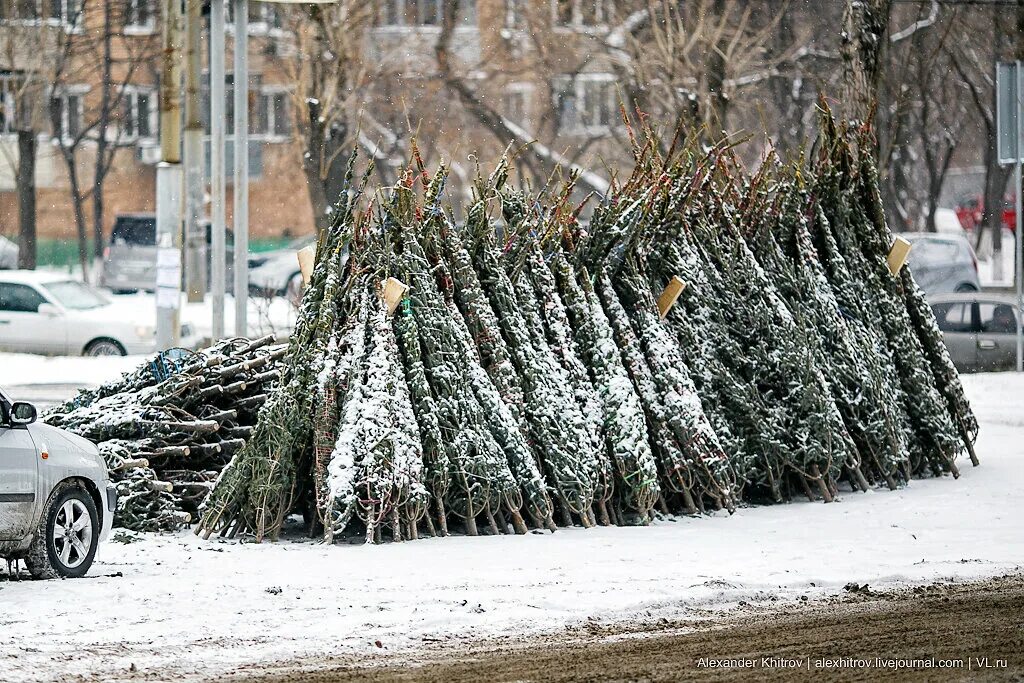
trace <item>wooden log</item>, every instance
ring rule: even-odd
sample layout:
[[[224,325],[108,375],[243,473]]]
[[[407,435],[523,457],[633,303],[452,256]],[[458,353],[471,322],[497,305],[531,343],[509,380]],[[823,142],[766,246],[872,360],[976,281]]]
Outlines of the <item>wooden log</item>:
[[[244,392],[248,386],[247,382],[243,381],[240,381],[224,386],[224,394],[235,394]]]
[[[138,468],[144,468],[149,466],[149,461],[144,458],[136,458],[134,459],[127,459],[113,467],[108,468],[112,471],[121,471]]]
[[[267,401],[269,395],[261,393],[238,400],[234,402],[235,407],[244,410],[249,410],[258,409],[261,405]]]
[[[223,410],[204,416],[204,420],[212,420],[221,423],[230,420],[235,420],[238,416],[238,411],[231,409]]]

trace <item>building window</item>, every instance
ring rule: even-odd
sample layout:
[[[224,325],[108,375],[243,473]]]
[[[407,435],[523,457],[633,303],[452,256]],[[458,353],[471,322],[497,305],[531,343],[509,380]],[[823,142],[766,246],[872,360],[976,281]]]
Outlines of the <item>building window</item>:
[[[503,110],[505,118],[520,126],[529,127],[529,118],[531,94],[532,87],[528,84],[517,83],[508,85],[503,93]]]
[[[146,140],[153,140],[156,136],[156,91],[150,88],[134,87],[127,87],[123,95],[123,106],[121,134],[123,141]]]
[[[552,18],[555,25],[563,27],[593,27],[606,25],[615,19],[615,0],[552,0]]]
[[[564,133],[585,133],[596,134],[607,131],[614,123],[617,106],[614,78],[611,74],[587,74],[578,74],[575,78],[568,76],[557,77],[553,86],[556,110],[558,111],[561,128]]]
[[[151,32],[155,30],[156,22],[156,9],[154,4],[155,0],[126,0],[125,7],[125,18],[124,23],[126,31],[139,33],[144,32]]]
[[[281,139],[290,137],[292,132],[291,93],[283,86],[262,86],[262,74],[250,74],[249,95],[249,133],[254,136]],[[225,76],[225,101],[224,105],[225,135],[229,138],[233,138],[235,117],[234,104],[234,75],[228,72]],[[201,90],[201,111],[205,135],[210,135],[210,103],[209,72],[204,72]]]
[[[443,19],[445,0],[383,0],[378,6],[376,21],[378,26],[388,27],[441,26]],[[459,16],[456,22],[456,27],[476,27],[476,0],[462,0],[459,4]]]
[[[44,17],[51,22],[55,23],[68,27],[73,27],[78,24],[80,15],[82,10],[82,0],[43,0]]]
[[[248,33],[256,35],[265,34],[283,30],[283,17],[281,11],[273,5],[262,2],[248,2]],[[234,20],[234,3],[228,2],[226,9],[226,20],[229,30],[233,30]]]
[[[516,30],[523,30],[527,28],[526,15],[526,0],[506,0],[505,5],[506,9],[505,14],[505,28]]]
[[[24,78],[20,73],[6,72],[0,72],[0,133],[14,133],[23,122],[19,117],[24,115],[18,104],[19,94],[24,84]]]
[[[290,100],[291,96],[288,91],[268,88],[259,93],[252,128],[252,134],[281,139],[290,137],[292,130],[292,125]]]
[[[83,99],[87,86],[74,87],[51,95],[49,106],[52,133],[54,137],[62,141],[71,141],[78,137],[82,131],[83,113]]]
[[[14,0],[0,3],[0,20],[20,22],[39,22],[40,20],[70,28],[77,26],[82,8],[82,0]]]

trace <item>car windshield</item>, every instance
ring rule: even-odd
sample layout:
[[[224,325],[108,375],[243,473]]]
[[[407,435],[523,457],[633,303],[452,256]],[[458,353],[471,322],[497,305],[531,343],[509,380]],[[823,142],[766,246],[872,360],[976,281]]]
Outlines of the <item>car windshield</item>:
[[[85,310],[97,308],[106,305],[107,301],[99,292],[80,282],[74,281],[63,281],[45,284],[45,287],[55,299],[68,309],[77,310]]]

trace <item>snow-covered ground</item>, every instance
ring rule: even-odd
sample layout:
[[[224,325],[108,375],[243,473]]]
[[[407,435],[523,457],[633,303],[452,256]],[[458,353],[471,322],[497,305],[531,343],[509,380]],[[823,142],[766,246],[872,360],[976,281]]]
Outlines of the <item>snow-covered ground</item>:
[[[982,425],[977,449],[982,465],[976,469],[964,458],[961,479],[921,480],[902,490],[845,495],[835,504],[802,502],[658,523],[650,527],[577,529],[522,536],[432,539],[380,546],[325,546],[299,539],[264,545],[200,539],[187,532],[177,535],[133,535],[137,542],[105,544],[88,580],[29,582],[0,581],[0,669],[4,681],[46,681],[88,674],[104,680],[143,677],[160,680],[214,678],[248,665],[349,653],[371,658],[410,651],[425,642],[564,632],[589,619],[605,623],[699,616],[710,617],[742,600],[757,603],[820,597],[839,592],[847,582],[867,583],[873,588],[991,576],[1024,568],[1024,520],[1021,484],[1024,479],[1024,375],[1004,374],[966,376],[965,383]]]
[[[0,352],[0,385],[8,387],[15,386],[67,386],[71,392],[76,387],[92,387],[115,378],[120,374],[133,370],[146,360],[145,356],[76,357],[70,356],[46,356]]]

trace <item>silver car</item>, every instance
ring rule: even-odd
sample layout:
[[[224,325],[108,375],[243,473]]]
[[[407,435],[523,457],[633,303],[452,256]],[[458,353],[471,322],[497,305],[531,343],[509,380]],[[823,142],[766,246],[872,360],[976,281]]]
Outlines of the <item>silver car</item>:
[[[140,291],[155,291],[157,266],[156,219],[154,214],[121,214],[116,217],[109,244],[104,251],[101,285],[119,294]],[[233,232],[228,228],[226,236],[227,253],[225,259],[227,292],[233,292]],[[209,273],[211,229],[210,223],[205,221],[205,241],[201,258],[205,259]]]
[[[977,260],[974,251],[965,235],[961,234],[920,233],[904,233],[900,235],[912,243],[912,247],[908,259],[908,263],[919,286],[927,293],[968,292],[980,290]]]
[[[98,546],[110,533],[117,501],[116,487],[109,481],[106,467],[95,446],[85,439],[48,425],[36,422],[37,412],[32,404],[12,400],[0,389],[0,556],[9,560],[22,559],[34,578],[75,578],[84,576],[92,565]]]
[[[284,248],[249,255],[249,283],[250,293],[257,296],[283,296],[296,303],[300,300],[303,288],[303,282],[296,254],[300,249],[315,243],[316,235],[310,235],[295,240]]]
[[[929,300],[953,362],[961,372],[1013,370],[1016,364],[1017,305],[1013,296],[983,292],[929,296]]]

